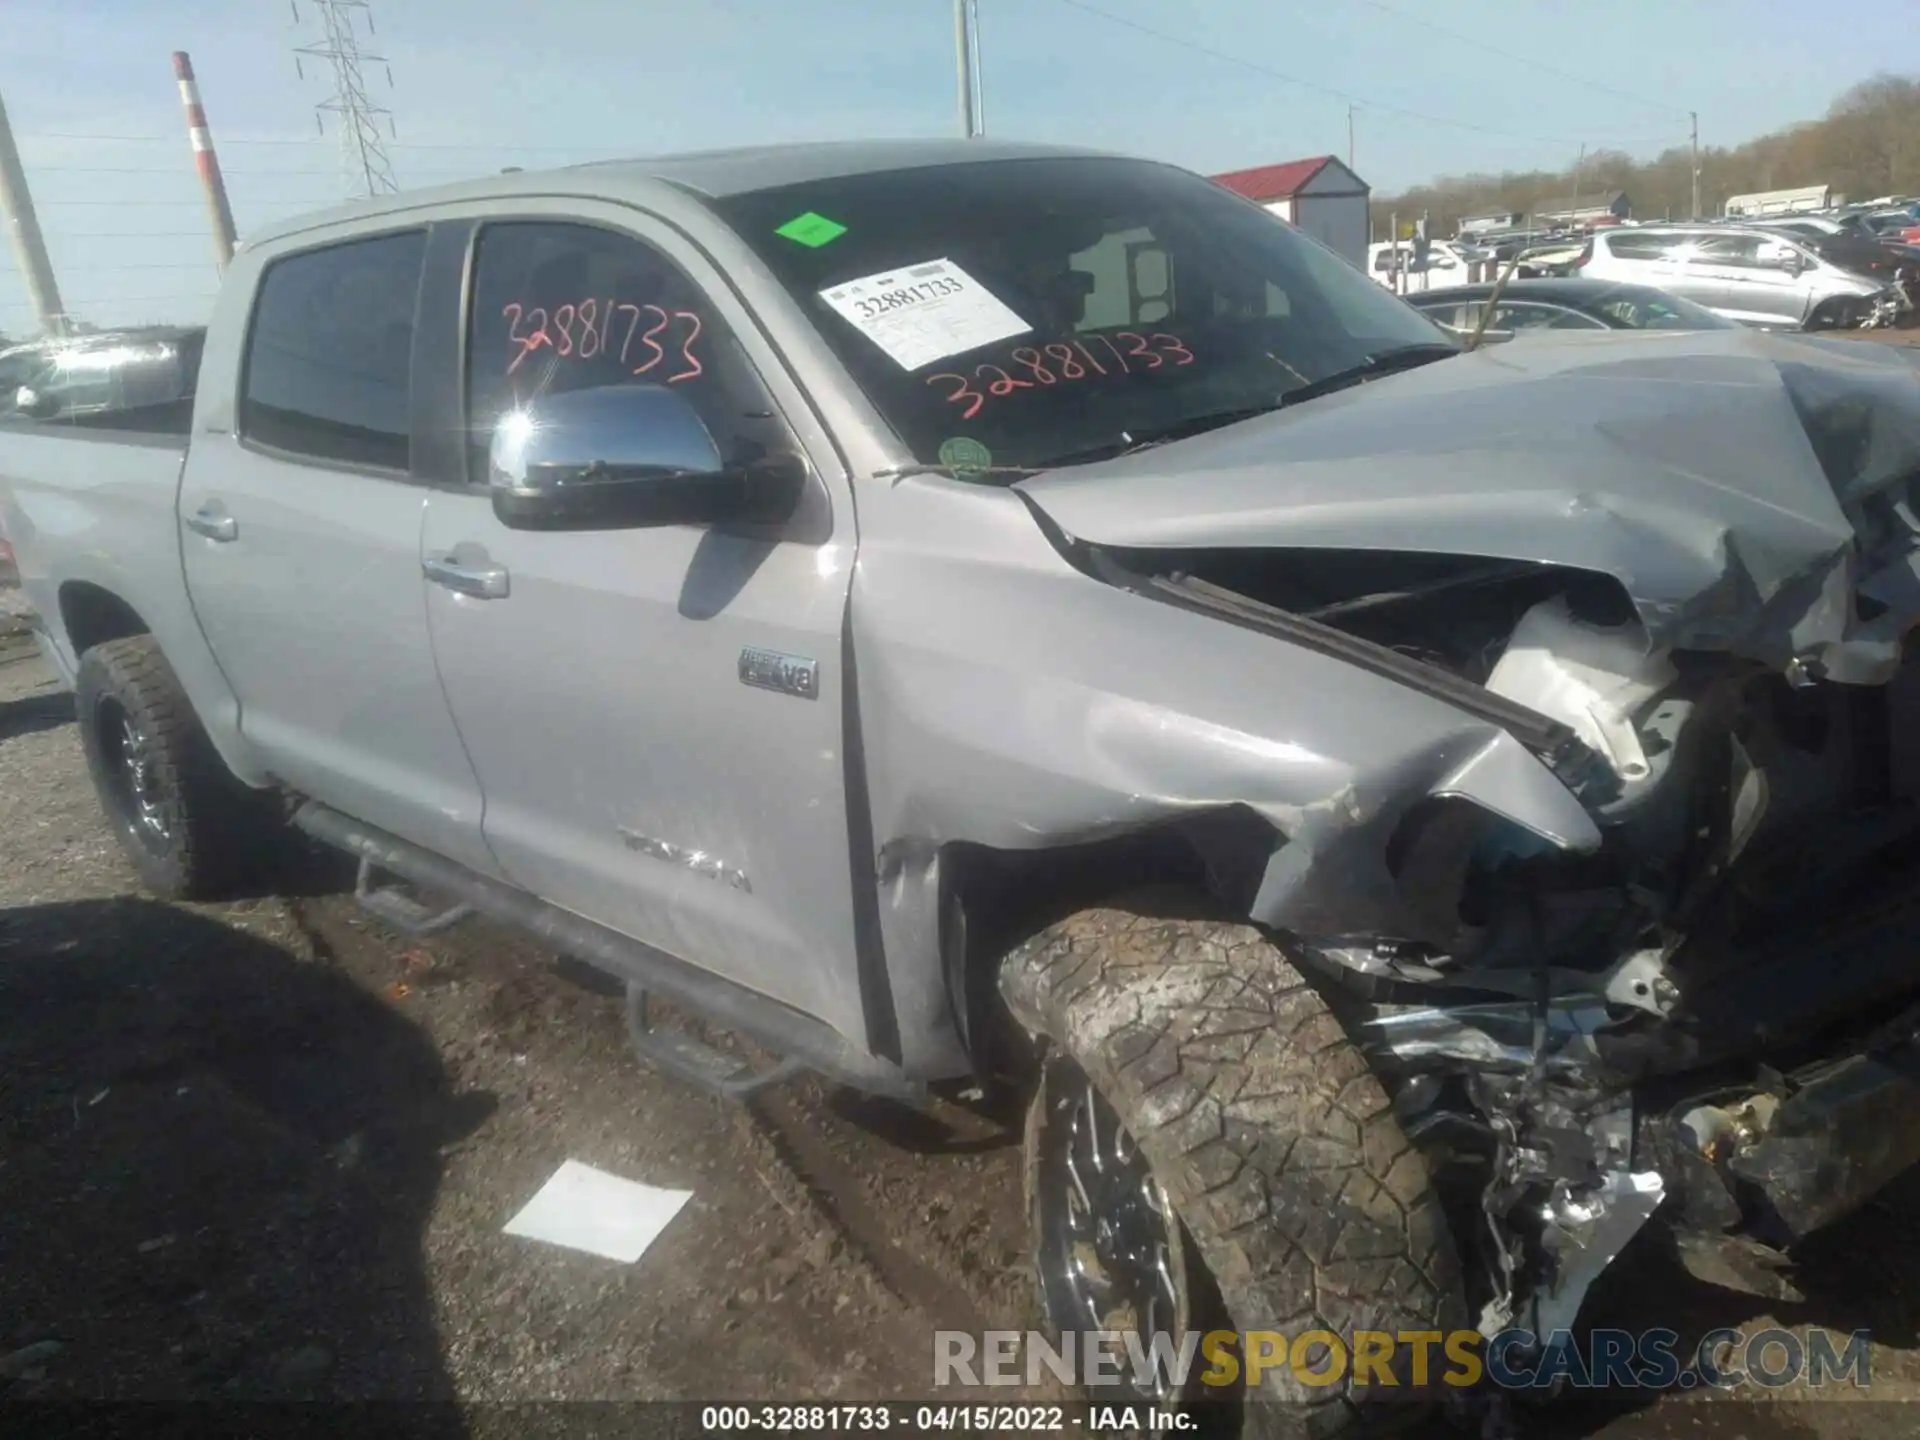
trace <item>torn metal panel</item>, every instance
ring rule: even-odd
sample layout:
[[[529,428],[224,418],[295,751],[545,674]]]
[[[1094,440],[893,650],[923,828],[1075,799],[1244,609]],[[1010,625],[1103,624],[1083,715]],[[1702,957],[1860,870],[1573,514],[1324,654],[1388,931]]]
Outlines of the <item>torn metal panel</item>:
[[[1228,806],[1246,806],[1289,841],[1274,854],[1253,913],[1265,923],[1317,933],[1424,933],[1428,926],[1386,869],[1387,840],[1412,806],[1429,795],[1463,796],[1552,846],[1595,848],[1600,838],[1592,817],[1542,762],[1502,727],[1341,660],[1088,579],[1059,556],[1013,493],[935,479],[903,482],[867,514],[853,607],[863,725],[890,964],[904,985],[898,957],[933,934],[931,856],[957,840],[1014,852],[1090,842]]]
[[[1909,487],[1920,474],[1920,368],[1888,348],[1739,331],[1581,337],[1475,352],[1180,443],[1023,481],[1019,488],[1072,537],[1102,545],[1140,548],[1273,547],[1399,551],[1532,560],[1614,576],[1627,591],[1652,646],[1728,651],[1782,666],[1809,653],[1833,668],[1886,675],[1885,625],[1863,633],[1852,603],[1855,541],[1864,541],[1876,568],[1900,564],[1915,546]],[[1857,660],[1846,652],[1856,639],[1871,653]]]

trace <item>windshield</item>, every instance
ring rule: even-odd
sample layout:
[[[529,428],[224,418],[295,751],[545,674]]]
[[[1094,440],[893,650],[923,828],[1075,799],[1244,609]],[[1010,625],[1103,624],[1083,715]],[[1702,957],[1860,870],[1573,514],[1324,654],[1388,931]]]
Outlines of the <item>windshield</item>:
[[[1138,160],[1063,157],[980,162],[840,177],[720,199],[715,206],[788,287],[919,461],[969,468],[1040,466],[1101,453],[1272,408],[1289,393],[1344,372],[1386,373],[1383,354],[1452,343],[1435,325],[1331,252],[1262,210],[1189,172]]]
[[[1620,286],[1591,299],[1589,306],[1596,313],[1604,314],[1621,326],[1634,329],[1683,330],[1738,329],[1740,325],[1682,297],[1645,287]]]

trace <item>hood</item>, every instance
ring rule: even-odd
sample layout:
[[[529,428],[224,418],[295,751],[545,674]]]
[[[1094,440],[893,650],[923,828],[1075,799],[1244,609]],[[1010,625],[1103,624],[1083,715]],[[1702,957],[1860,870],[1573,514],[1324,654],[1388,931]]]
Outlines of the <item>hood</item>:
[[[1104,547],[1153,549],[1296,548],[1396,551],[1514,559],[1603,573],[1618,579],[1655,646],[1732,651],[1775,663],[1817,659],[1833,675],[1887,667],[1910,618],[1920,615],[1914,512],[1920,507],[1920,352],[1885,344],[1739,331],[1567,335],[1465,354],[1177,443],[1025,480],[1017,488],[1071,539]],[[1858,620],[1855,589],[1877,602],[1870,625]]]

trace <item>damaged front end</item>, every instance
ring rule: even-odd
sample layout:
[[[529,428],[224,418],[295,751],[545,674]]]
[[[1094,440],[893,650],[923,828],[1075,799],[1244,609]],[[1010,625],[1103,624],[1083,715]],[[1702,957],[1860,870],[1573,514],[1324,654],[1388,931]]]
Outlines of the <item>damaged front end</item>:
[[[1297,815],[1246,902],[1337,997],[1455,1203],[1457,1232],[1476,1258],[1481,1328],[1525,1327],[1542,1336],[1572,1326],[1590,1285],[1657,1210],[1679,1256],[1700,1278],[1762,1294],[1790,1295],[1786,1251],[1920,1159],[1920,1012],[1904,1014],[1920,984],[1909,948],[1920,919],[1912,862],[1920,821],[1920,666],[1907,664],[1920,611],[1920,370],[1791,340],[1706,339],[1686,375],[1673,352],[1639,349],[1585,365],[1502,352],[1498,365],[1543,367],[1515,381],[1526,400],[1432,369],[1396,384],[1397,410],[1358,395],[1271,427],[1263,462],[1250,425],[1182,453],[1185,511],[1155,522],[1089,475],[1022,486],[1064,555],[1104,583],[1332,657],[1499,726],[1575,803],[1560,826],[1503,813],[1487,750],[1458,756],[1459,772],[1369,776],[1371,791]],[[1428,433],[1427,451],[1396,435],[1398,478],[1379,480],[1381,424]],[[1205,520],[1207,498],[1259,494],[1258,505]],[[1144,494],[1123,461],[1105,484]]]

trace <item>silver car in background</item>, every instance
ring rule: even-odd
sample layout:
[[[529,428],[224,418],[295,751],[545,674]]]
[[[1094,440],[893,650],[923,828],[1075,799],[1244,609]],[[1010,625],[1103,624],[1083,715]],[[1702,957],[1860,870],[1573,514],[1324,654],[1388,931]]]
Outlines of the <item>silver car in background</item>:
[[[1580,276],[1653,286],[1744,324],[1774,328],[1848,328],[1863,321],[1886,282],[1838,265],[1790,236],[1760,229],[1719,226],[1641,226],[1596,231],[1574,273]]]

